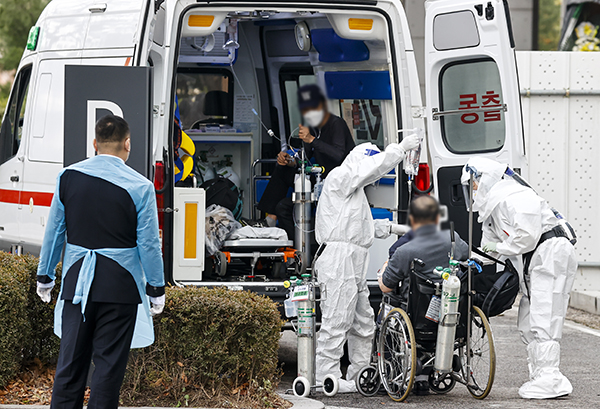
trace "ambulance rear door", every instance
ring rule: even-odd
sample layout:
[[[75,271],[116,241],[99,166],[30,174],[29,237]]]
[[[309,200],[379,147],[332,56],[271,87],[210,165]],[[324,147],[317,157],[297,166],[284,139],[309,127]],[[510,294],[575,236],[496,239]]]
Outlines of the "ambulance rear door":
[[[455,223],[458,233],[466,239],[468,231],[468,216],[460,180],[463,166],[472,156],[483,156],[509,164],[515,169],[526,172],[522,119],[514,42],[507,0],[498,0],[479,2],[471,0],[428,0],[426,4],[425,64],[426,68],[426,91],[428,126],[428,144],[430,151],[435,189],[441,203],[447,206],[449,219]],[[481,229],[474,227],[474,244],[479,245]]]

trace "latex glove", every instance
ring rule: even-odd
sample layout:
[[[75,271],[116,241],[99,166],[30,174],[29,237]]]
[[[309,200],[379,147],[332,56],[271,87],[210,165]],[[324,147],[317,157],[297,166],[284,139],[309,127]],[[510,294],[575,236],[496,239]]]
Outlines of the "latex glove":
[[[375,238],[380,239],[384,239],[388,238],[391,234],[391,222],[387,219],[373,219],[374,230],[374,234]]]
[[[419,146],[419,142],[420,144],[419,138],[417,134],[411,134],[403,139],[400,143],[400,147],[406,152],[417,149]]]
[[[48,283],[45,283],[37,282],[37,290],[36,292],[43,302],[48,303],[51,301],[51,293],[53,288],[55,284],[53,280],[52,282]]]
[[[411,230],[411,227],[407,225],[397,224],[392,224],[391,227],[391,233],[394,234],[401,236],[405,235],[407,233]]]
[[[150,297],[151,306],[150,311],[151,316],[155,316],[160,314],[163,312],[166,299],[165,295],[163,294],[162,296],[156,297]]]
[[[489,253],[495,253],[497,249],[497,243],[491,242],[486,244],[485,244],[482,249],[484,252]]]

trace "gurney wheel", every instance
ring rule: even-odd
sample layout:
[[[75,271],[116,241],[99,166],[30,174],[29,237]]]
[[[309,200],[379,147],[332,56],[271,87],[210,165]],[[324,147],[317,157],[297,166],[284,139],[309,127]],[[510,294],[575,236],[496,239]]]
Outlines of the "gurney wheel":
[[[294,395],[298,396],[305,397],[309,396],[311,389],[310,383],[309,382],[307,378],[303,377],[298,377],[294,380],[293,385],[293,387],[292,387]]]
[[[381,384],[379,375],[377,369],[373,366],[369,365],[362,368],[359,372],[356,378],[356,386],[359,393],[366,397],[370,397],[374,396],[378,393]]]
[[[332,375],[326,375],[323,381],[323,392],[326,396],[331,397],[336,395],[339,389],[339,383],[338,378]]]
[[[215,272],[218,276],[223,277],[226,275],[227,269],[227,259],[224,253],[218,251],[214,254],[215,260]]]

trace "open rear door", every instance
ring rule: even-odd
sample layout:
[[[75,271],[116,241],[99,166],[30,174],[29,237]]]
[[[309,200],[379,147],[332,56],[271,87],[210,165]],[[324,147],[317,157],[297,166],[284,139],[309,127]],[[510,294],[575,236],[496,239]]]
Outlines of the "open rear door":
[[[180,188],[174,188],[174,221],[175,225],[173,278],[175,282],[186,281],[201,281],[203,269],[204,271],[205,251],[205,191],[202,189]]]
[[[426,36],[425,43],[426,89],[428,116],[428,137],[436,192],[442,204],[447,205],[449,219],[454,221],[459,234],[466,239],[468,226],[465,202],[460,184],[462,167],[470,157],[479,155],[510,164],[514,168],[526,171],[521,108],[513,37],[507,0],[480,1],[466,0],[428,0],[426,4]],[[474,235],[475,243],[479,243],[481,230],[475,227]]]

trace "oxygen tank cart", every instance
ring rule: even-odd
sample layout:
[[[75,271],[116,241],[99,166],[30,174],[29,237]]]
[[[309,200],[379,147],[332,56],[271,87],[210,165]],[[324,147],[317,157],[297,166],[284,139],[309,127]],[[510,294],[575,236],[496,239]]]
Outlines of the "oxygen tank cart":
[[[294,191],[292,195],[293,209],[293,217],[295,228],[295,248],[302,252],[305,264],[310,265],[312,259],[311,248],[312,218],[312,204],[318,200],[322,187],[321,173],[324,173],[324,168],[318,165],[308,166],[304,149],[302,149],[300,160],[300,173],[294,184]],[[315,175],[317,182],[313,193],[312,185],[309,174]]]
[[[314,268],[299,277],[293,277],[283,283],[288,290],[288,297],[285,302],[285,311],[288,318],[297,317],[295,321],[291,319],[297,338],[297,376],[293,383],[292,389],[293,395],[306,397],[317,388],[315,376],[316,323],[316,307],[318,302],[326,299],[326,289],[323,283],[319,283],[313,274]],[[328,396],[332,396],[337,393],[339,386],[337,378],[328,374],[323,381],[322,391]],[[325,248],[323,244],[316,253],[315,261]]]
[[[310,264],[311,260],[310,243],[310,239],[312,216],[311,212],[313,203],[311,182],[306,172],[306,157],[304,149],[301,149],[300,177],[296,179],[294,186],[294,192],[292,193],[293,211],[293,217],[295,229],[295,248],[302,252],[305,258],[305,263]]]

